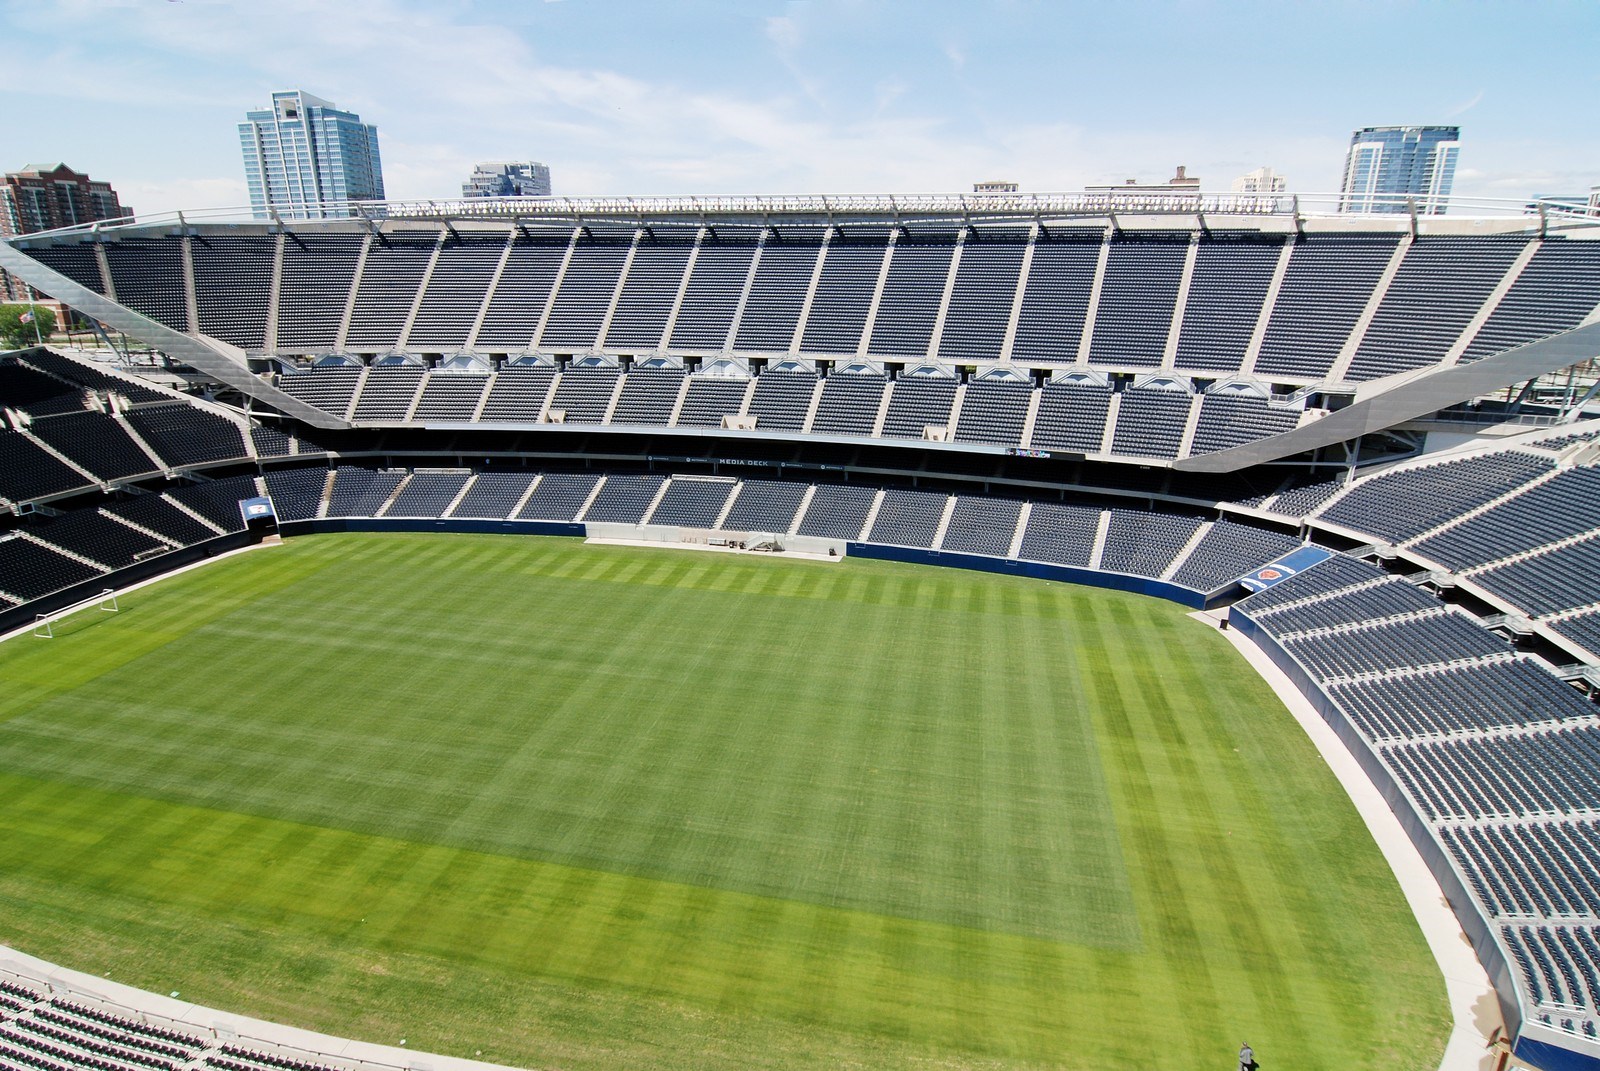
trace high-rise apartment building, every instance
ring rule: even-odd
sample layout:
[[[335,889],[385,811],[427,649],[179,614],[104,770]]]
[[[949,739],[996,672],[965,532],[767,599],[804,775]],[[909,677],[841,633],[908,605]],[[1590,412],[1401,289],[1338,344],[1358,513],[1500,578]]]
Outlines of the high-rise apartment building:
[[[93,180],[61,163],[28,165],[18,171],[6,173],[0,184],[0,236],[13,236],[92,222],[132,216],[132,209],[121,205],[116,193],[107,182]]]
[[[1278,174],[1269,166],[1263,166],[1233,180],[1231,186],[1232,192],[1251,194],[1268,194],[1284,192],[1286,188],[1286,178]]]
[[[1460,129],[1454,126],[1367,127],[1354,132],[1347,157],[1339,209],[1346,212],[1408,212],[1406,197],[1414,198],[1417,212],[1425,214],[1442,214],[1451,191],[1460,145]]]
[[[549,196],[552,191],[549,168],[545,164],[531,161],[488,161],[477,165],[468,181],[462,185],[462,197],[467,198],[481,198],[519,196]]]
[[[133,209],[121,205],[117,194],[108,183],[91,179],[61,163],[27,165],[18,171],[6,173],[0,183],[0,237],[8,237],[94,222],[133,216]],[[36,298],[32,291],[7,273],[0,271],[0,301],[30,301]]]
[[[385,197],[376,126],[363,123],[358,115],[338,109],[334,104],[298,90],[273,93],[270,108],[249,111],[239,130],[252,208],[257,216],[267,217],[269,208],[284,218],[311,218],[351,214],[352,209],[331,207],[352,201],[381,200]]]

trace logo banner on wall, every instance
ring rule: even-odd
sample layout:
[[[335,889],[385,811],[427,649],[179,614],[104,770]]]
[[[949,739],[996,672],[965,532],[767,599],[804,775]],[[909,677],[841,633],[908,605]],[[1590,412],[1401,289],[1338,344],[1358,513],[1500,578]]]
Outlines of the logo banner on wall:
[[[1252,593],[1264,590],[1333,556],[1333,552],[1314,546],[1304,546],[1240,579],[1240,583]]]
[[[275,520],[275,513],[270,499],[266,497],[256,497],[239,501],[242,517],[247,524],[253,521],[271,518]]]

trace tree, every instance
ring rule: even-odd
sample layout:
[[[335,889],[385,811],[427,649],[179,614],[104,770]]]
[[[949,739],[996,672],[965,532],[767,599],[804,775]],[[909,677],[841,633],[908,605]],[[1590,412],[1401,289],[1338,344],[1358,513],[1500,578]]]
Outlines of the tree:
[[[0,305],[0,349],[19,349],[36,345],[39,339],[48,339],[56,328],[56,317],[53,309],[38,305]]]

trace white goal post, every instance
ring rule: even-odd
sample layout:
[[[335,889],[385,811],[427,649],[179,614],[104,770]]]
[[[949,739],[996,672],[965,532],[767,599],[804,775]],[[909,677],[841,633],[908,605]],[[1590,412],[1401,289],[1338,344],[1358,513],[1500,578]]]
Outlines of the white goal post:
[[[105,613],[116,613],[120,611],[115,590],[106,587],[97,595],[85,599],[47,614],[36,614],[33,635],[40,638],[54,638],[53,623],[78,611],[92,606]]]

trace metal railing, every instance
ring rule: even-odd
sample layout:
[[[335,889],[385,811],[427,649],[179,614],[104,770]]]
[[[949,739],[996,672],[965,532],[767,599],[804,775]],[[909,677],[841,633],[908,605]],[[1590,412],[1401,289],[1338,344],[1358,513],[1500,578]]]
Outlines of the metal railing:
[[[1524,219],[1531,225],[1600,226],[1600,214],[1573,201],[1382,195],[1351,196],[1337,193],[1259,194],[1113,188],[1072,193],[920,194],[838,194],[673,196],[521,197],[466,199],[401,199],[267,207],[225,207],[139,215],[25,235],[22,239],[150,227],[251,222],[284,227],[340,221],[375,226],[387,220],[602,221],[642,224],[658,221],[683,225],[723,221],[759,222],[800,218],[822,222],[858,220],[978,222],[999,220],[1048,222],[1069,219],[1115,220],[1122,216],[1254,217],[1293,220],[1337,218],[1377,221],[1464,219]]]

